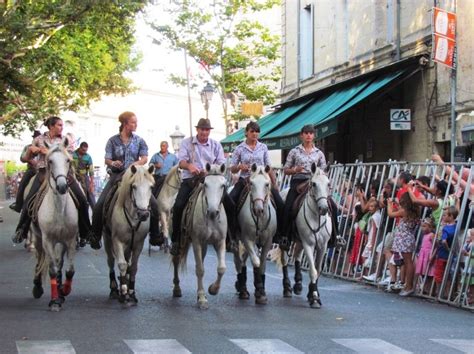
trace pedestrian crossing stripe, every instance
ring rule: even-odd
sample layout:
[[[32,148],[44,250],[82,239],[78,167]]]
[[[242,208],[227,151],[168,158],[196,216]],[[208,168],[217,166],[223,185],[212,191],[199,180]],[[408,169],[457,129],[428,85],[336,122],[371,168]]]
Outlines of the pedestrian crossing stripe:
[[[157,353],[190,354],[191,352],[189,351],[182,345],[176,340],[172,339],[154,339],[150,340],[124,340],[128,347],[136,354],[141,353]]]
[[[75,354],[76,352],[69,340],[59,341],[61,340],[56,340],[34,341],[29,340],[25,341],[16,341],[16,345],[18,353],[21,354]]]
[[[375,338],[352,338],[350,339],[331,339],[335,342],[359,353],[386,353],[407,354],[412,353],[401,348],[383,340]]]
[[[358,353],[390,353],[407,354],[411,352],[378,338],[337,338],[331,340],[334,342]],[[123,341],[133,353],[189,354],[191,352],[175,339],[148,339],[136,340],[128,339]],[[69,340],[22,340],[16,342],[16,347],[19,354],[74,354],[77,353]],[[279,339],[228,339],[245,352],[253,354],[262,353],[303,353],[302,351]],[[431,341],[463,353],[474,354],[474,339],[428,339]]]
[[[277,339],[230,339],[231,343],[232,342],[248,353],[252,354],[267,353],[304,353],[281,340]]]
[[[430,340],[435,342],[455,349],[460,351],[464,353],[467,353],[474,354],[474,339],[430,339]]]

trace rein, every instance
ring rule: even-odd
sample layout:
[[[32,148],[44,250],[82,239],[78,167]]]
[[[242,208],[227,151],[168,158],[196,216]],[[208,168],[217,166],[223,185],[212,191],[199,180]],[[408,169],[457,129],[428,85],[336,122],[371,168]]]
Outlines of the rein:
[[[134,227],[132,222],[133,218],[130,214],[124,203],[123,209],[126,220],[128,225],[132,231],[131,240],[131,244],[130,248],[132,253],[133,253],[133,248],[136,230],[137,232],[138,230],[141,225],[142,221],[138,220],[138,224]],[[133,207],[138,211],[150,211],[150,206],[146,209],[142,209],[137,207],[136,201],[133,194],[133,189],[131,184],[129,191],[130,198],[132,202]]]
[[[321,216],[317,210],[312,209],[309,203],[308,198],[308,197],[314,200],[315,196],[313,192],[313,188],[312,185],[307,195],[303,204],[303,214],[305,222],[309,229],[315,234],[321,230],[321,228],[326,226],[326,221],[327,223],[326,217],[323,223],[321,223]],[[308,217],[306,211],[306,207],[309,209],[312,214],[317,216],[318,223],[318,227],[315,229],[313,229],[308,219]],[[327,200],[327,197],[320,197],[315,200],[315,204],[317,205],[320,200]]]
[[[269,194],[268,192],[264,199],[260,198],[256,198],[254,199],[253,200],[251,191],[250,190],[249,197],[250,198],[251,214],[252,218],[255,224],[256,230],[256,237],[258,237],[259,232],[262,230],[266,230],[270,224],[271,220],[271,216],[270,203],[268,203],[269,198]],[[259,217],[255,214],[254,210],[254,206],[256,201],[262,201],[263,205],[267,207],[268,213],[268,217],[267,221],[265,225],[261,230],[259,227]]]
[[[175,186],[169,183],[171,182],[169,181],[167,177],[165,180],[165,184],[171,188],[178,190],[180,187],[180,185]],[[175,173],[177,176],[178,181],[179,179],[179,172],[177,168]],[[169,179],[171,179],[170,177]]]

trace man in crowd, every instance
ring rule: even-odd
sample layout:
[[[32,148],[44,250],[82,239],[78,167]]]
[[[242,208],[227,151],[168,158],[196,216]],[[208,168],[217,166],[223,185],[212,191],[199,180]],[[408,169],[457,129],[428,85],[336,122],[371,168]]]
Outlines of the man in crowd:
[[[88,142],[82,142],[77,150],[76,149],[72,155],[73,159],[73,164],[75,168],[75,173],[76,177],[80,183],[87,197],[90,207],[93,208],[95,204],[94,189],[94,170],[92,158],[87,152],[88,150]]]
[[[176,156],[168,151],[168,142],[163,140],[160,144],[160,151],[153,155],[150,161],[150,165],[154,165],[155,169],[154,177],[155,179],[155,186],[153,192],[154,196],[157,198],[167,174],[168,174],[172,167],[178,164],[178,160]]]

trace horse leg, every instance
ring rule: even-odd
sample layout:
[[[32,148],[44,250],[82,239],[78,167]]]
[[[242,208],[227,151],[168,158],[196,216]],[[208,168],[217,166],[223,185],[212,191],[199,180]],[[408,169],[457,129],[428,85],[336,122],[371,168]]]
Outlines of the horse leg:
[[[115,240],[113,245],[114,249],[114,253],[117,257],[117,263],[120,274],[119,278],[120,282],[119,302],[123,303],[127,300],[128,294],[128,284],[127,273],[128,265],[126,261],[124,253],[123,246],[119,241]]]
[[[295,259],[295,273],[294,277],[295,283],[293,287],[293,291],[296,295],[300,295],[302,291],[302,276],[301,265],[302,253],[301,246],[299,242],[296,242],[295,245],[294,249]]]
[[[217,271],[217,277],[216,281],[209,286],[208,290],[209,294],[213,295],[217,295],[219,291],[222,278],[226,270],[225,258],[225,254],[226,250],[225,240],[221,240],[217,245],[213,245],[216,252],[218,260]]]
[[[198,287],[197,292],[197,297],[198,305],[200,309],[208,309],[208,302],[205,293],[203,285],[204,268],[203,261],[203,246],[197,241],[193,241],[193,251],[195,259],[195,264],[196,268],[195,270],[197,278],[197,283]]]
[[[172,261],[174,270],[173,285],[173,297],[180,297],[182,296],[182,292],[179,283],[180,285],[179,272],[179,256],[172,256]]]
[[[160,214],[161,230],[160,232],[163,238],[163,244],[161,248],[164,250],[164,254],[169,252],[169,232],[168,227],[169,229],[168,219],[171,213],[163,211],[158,214]]]
[[[264,305],[267,304],[268,300],[266,296],[265,287],[265,278],[266,260],[266,256],[268,252],[272,245],[267,243],[261,250],[260,259],[260,265],[258,268],[254,268],[254,276],[255,294],[255,298],[256,304]],[[257,277],[256,275],[257,272]]]
[[[69,242],[66,253],[67,257],[67,269],[65,275],[66,275],[66,279],[62,287],[60,292],[64,297],[69,295],[71,293],[72,287],[72,280],[75,273],[74,264],[74,258],[76,250],[75,243],[76,243],[74,239]]]
[[[320,308],[320,304],[316,301],[318,296],[316,291],[317,287],[316,281],[318,277],[318,273],[316,269],[313,254],[313,249],[315,248],[308,244],[302,244],[308,261],[310,282],[309,284],[307,298],[309,303],[311,307],[316,308]]]
[[[246,284],[247,280],[247,270],[246,263],[248,255],[244,249],[242,256],[239,249],[234,252],[234,259],[236,264],[237,276],[237,280],[235,284],[235,287],[239,295],[239,299],[247,300],[250,296],[249,292],[248,292]]]
[[[117,280],[115,270],[115,259],[112,250],[112,245],[110,237],[108,235],[104,235],[104,247],[107,257],[107,262],[109,270],[109,289],[110,287],[109,299],[119,299],[119,293]]]
[[[128,302],[132,305],[136,305],[138,302],[138,300],[136,296],[135,285],[136,276],[138,268],[138,262],[139,256],[143,247],[143,241],[141,244],[135,245],[134,246],[134,250],[132,256],[132,260],[131,265],[129,268],[130,277],[129,282],[129,298]]]
[[[247,251],[251,261],[254,268],[259,268],[260,266],[260,260],[256,253],[255,248],[255,242],[252,241],[247,238],[245,238],[243,242],[245,246],[246,251]]]
[[[35,242],[37,243],[36,252],[37,262],[35,268],[35,276],[33,281],[34,285],[32,292],[32,293],[35,299],[39,298],[43,295],[44,291],[42,285],[42,278],[41,265],[43,257],[45,256],[43,247],[42,246],[41,239],[37,237],[34,237],[39,241]]]
[[[325,255],[326,254],[327,246],[327,241],[324,241],[322,247],[319,247],[317,244],[316,251],[316,255],[315,264],[317,275],[314,285],[313,291],[315,302],[316,300],[317,305],[313,307],[320,307],[322,304],[317,286],[319,277],[320,277]],[[329,235],[328,238],[330,237]],[[320,243],[319,241],[318,244]]]
[[[61,309],[61,302],[59,298],[57,278],[58,267],[57,267],[54,247],[51,242],[47,241],[42,245],[45,249],[46,255],[49,255],[49,274],[50,278],[51,298],[49,305],[51,311],[56,312]],[[42,236],[46,239],[45,235]]]
[[[59,298],[62,303],[64,303],[65,299],[65,295],[63,293],[62,272],[62,270],[64,262],[64,255],[66,250],[63,244],[58,244],[57,243],[55,252],[57,256],[56,261],[57,267],[58,269],[56,279],[57,277],[57,285]]]

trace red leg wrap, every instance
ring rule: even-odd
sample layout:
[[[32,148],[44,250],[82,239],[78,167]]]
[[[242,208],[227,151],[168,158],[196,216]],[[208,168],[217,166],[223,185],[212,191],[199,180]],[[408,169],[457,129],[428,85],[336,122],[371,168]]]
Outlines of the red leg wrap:
[[[62,292],[64,296],[65,296],[69,295],[72,289],[72,279],[66,279],[64,284],[63,285]]]
[[[52,278],[51,280],[50,278],[51,290],[51,299],[58,299],[59,295],[58,297],[57,280],[56,278]]]

